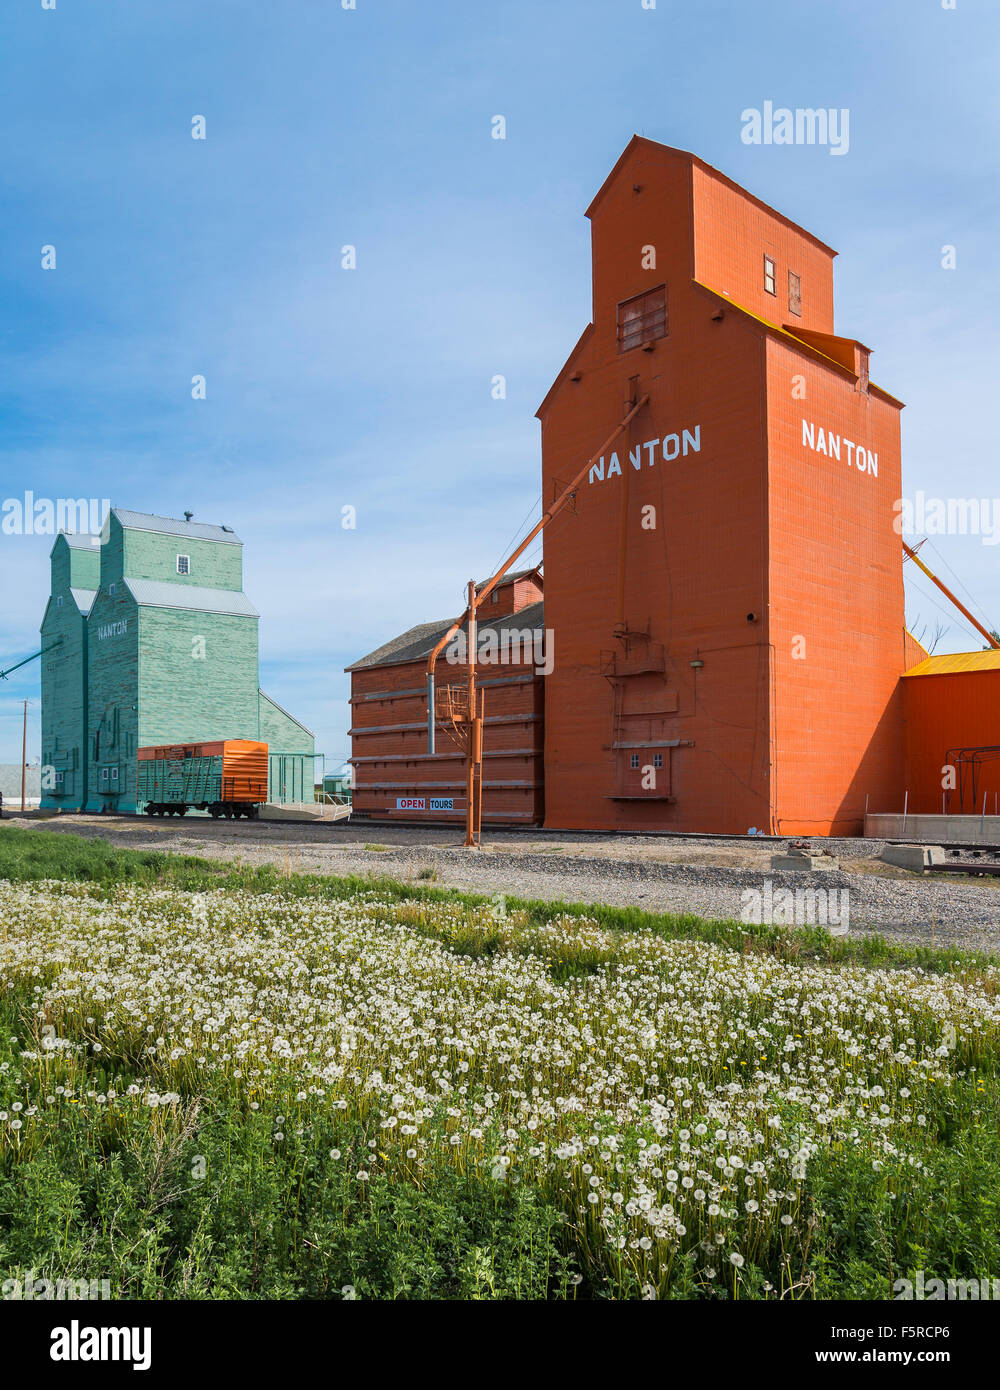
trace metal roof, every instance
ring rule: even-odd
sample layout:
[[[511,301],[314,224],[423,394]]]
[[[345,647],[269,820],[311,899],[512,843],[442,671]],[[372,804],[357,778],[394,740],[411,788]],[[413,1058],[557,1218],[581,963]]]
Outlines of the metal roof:
[[[89,615],[90,610],[96,597],[97,591],[93,590],[71,587],[70,592],[78,608],[83,616]]]
[[[116,508],[112,508],[112,513],[125,529],[148,531],[185,537],[218,541],[225,543],[242,545],[242,541],[231,528],[180,519],[169,518]]]
[[[966,672],[1000,669],[1000,650],[986,649],[979,651],[931,656],[903,673],[903,678],[961,673]]]
[[[151,607],[255,617],[260,615],[243,592],[237,591],[126,577],[123,581],[138,605]]]
[[[677,156],[710,175],[807,238],[832,257],[836,257],[838,253],[812,233],[788,216],[765,202],[728,176],[694,153],[634,134],[586,210],[585,215],[590,218],[611,186],[615,182],[633,150],[640,146],[654,154]]]
[[[454,618],[417,625],[344,669],[352,671],[383,665],[392,665],[413,662],[429,656],[434,647],[458,618]],[[509,628],[519,629],[528,628],[534,630],[542,627],[544,604],[540,601],[516,612],[478,623],[479,630]]]
[[[99,536],[91,533],[75,533],[60,531],[57,538],[62,537],[72,549],[96,550],[98,548]]]

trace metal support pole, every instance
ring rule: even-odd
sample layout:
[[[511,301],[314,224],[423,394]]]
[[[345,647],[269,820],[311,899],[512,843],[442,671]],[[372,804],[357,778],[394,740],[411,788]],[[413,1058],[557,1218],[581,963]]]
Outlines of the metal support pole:
[[[27,714],[28,702],[25,698],[23,705],[22,757],[21,780],[21,811],[23,815],[26,810],[26,755],[27,733]]]
[[[466,775],[466,793],[467,797],[465,846],[470,847],[476,846],[475,821],[475,779],[481,756],[481,749],[477,750],[476,743],[477,728],[476,713],[477,702],[476,685],[477,626],[476,611],[476,588],[474,580],[470,580],[468,586],[467,667],[468,733]]]
[[[466,774],[467,803],[466,818],[466,846],[480,845],[480,837],[476,829],[473,802],[474,783],[477,772],[481,783],[481,726],[479,731],[480,745],[478,758],[474,756],[476,712],[476,610],[493,591],[521,554],[525,552],[535,538],[573,496],[593,465],[649,402],[648,392],[633,404],[623,419],[544,513],[525,539],[519,544],[496,573],[485,583],[477,594],[475,582],[469,581],[466,611],[436,643],[428,658],[428,754],[434,754],[434,669],[439,654],[467,620],[469,648],[468,695],[469,743]]]
[[[476,814],[474,830],[476,845],[477,849],[481,846],[482,808],[484,775],[483,760],[483,751],[485,712],[485,691],[480,687],[478,696],[479,700],[479,709],[475,723],[475,740],[478,775],[476,785]]]

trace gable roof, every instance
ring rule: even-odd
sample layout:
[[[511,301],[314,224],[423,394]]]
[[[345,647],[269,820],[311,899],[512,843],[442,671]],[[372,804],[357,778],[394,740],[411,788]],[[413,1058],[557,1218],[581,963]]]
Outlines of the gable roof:
[[[344,669],[349,672],[377,666],[403,664],[420,660],[429,656],[434,647],[456,621],[458,617],[416,625]],[[516,612],[478,623],[479,631],[509,627],[536,629],[543,626],[544,603],[540,601]]]
[[[508,572],[497,582],[496,589],[513,582],[532,576],[536,577],[539,584],[543,584],[543,568],[541,562],[533,567]],[[492,576],[476,582],[477,591],[486,585]]]
[[[694,153],[634,134],[626,147],[587,208],[585,214],[589,219],[617,178],[632,152],[639,146],[646,148],[652,153],[669,154],[685,160],[737,192],[758,207],[804,236],[832,257],[837,257],[837,252],[794,220],[760,199],[745,188]]]
[[[91,533],[76,533],[64,531],[60,531],[57,536],[54,545],[61,539],[72,549],[94,550],[98,549],[99,536]]]
[[[218,589],[160,581],[125,577],[123,581],[138,605],[167,609],[173,609],[251,617],[258,618],[259,614],[242,591]]]
[[[230,527],[164,517],[114,507],[111,512],[125,529],[155,532],[190,538],[211,540],[231,544],[242,545],[242,541]]]

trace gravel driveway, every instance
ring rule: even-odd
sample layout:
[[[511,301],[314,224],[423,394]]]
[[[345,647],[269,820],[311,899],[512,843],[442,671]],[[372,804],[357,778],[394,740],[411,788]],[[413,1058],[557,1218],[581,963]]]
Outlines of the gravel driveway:
[[[641,907],[653,911],[686,912],[709,918],[741,919],[747,889],[761,893],[813,888],[847,894],[852,932],[878,932],[892,940],[1000,951],[1000,880],[918,876],[879,863],[881,841],[814,840],[841,859],[842,870],[821,874],[771,873],[768,860],[782,842],[716,838],[594,835],[532,831],[486,831],[487,846],[480,852],[463,848],[459,831],[448,827],[367,826],[357,822],[322,825],[273,822],[217,822],[199,815],[160,823],[141,818],[72,817],[22,822],[39,833],[69,833],[99,837],[124,848],[153,848],[254,864],[270,863],[293,872],[384,875],[408,882],[421,878],[437,886],[547,900]]]

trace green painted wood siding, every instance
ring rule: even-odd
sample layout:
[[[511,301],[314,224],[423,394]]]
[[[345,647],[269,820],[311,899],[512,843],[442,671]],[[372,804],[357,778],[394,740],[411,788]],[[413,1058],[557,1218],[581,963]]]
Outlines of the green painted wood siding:
[[[193,585],[239,592],[243,585],[242,545],[237,542],[224,542],[208,539],[124,528],[113,512],[109,519],[109,537],[102,547],[102,585],[124,577],[175,582],[182,585]],[[190,571],[186,576],[177,573],[177,555],[187,555],[190,560]]]
[[[259,739],[269,744],[269,802],[313,802],[315,782],[314,736],[261,690],[259,694]]]
[[[81,810],[86,800],[87,736],[87,623],[67,588],[50,598],[41,628],[41,644],[43,648],[61,637],[61,644],[41,656],[42,713],[41,718],[42,767],[55,770],[43,778],[41,801],[43,807]],[[45,785],[60,773],[60,780],[53,786]]]
[[[88,624],[88,736],[89,790],[87,810],[98,811],[105,807],[132,812],[136,807],[135,773],[138,738],[139,609],[125,585],[115,580],[115,594],[102,587],[94,602]]]
[[[140,746],[222,739],[257,739],[256,690],[258,662],[258,618],[143,607],[139,609],[139,670]]]
[[[169,759],[143,759],[138,764],[137,785],[139,802],[151,802],[195,805],[223,800],[221,755],[187,758]]]
[[[63,594],[71,587],[93,590],[99,588],[101,560],[100,547],[95,545],[86,547],[70,546],[63,534],[56,538],[51,554],[51,583],[50,592],[53,597]]]
[[[259,693],[259,732],[257,737],[276,750],[309,754],[314,752],[314,735],[301,724],[277,705],[262,689]]]

